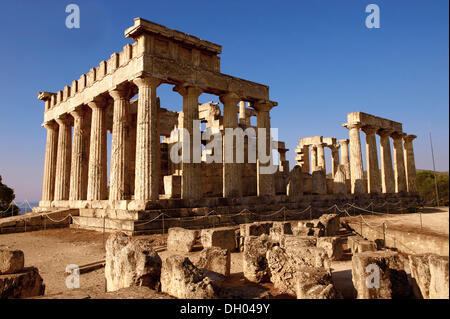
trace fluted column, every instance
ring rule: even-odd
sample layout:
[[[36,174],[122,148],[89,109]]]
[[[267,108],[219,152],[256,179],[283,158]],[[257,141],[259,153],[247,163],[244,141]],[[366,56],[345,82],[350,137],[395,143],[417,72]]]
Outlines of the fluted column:
[[[380,146],[381,168],[381,173],[382,193],[394,193],[395,188],[394,181],[394,175],[392,165],[392,158],[391,153],[390,142],[389,137],[392,131],[384,130],[379,130],[378,134],[380,137]]]
[[[404,159],[403,144],[403,137],[405,134],[401,132],[395,132],[390,135],[393,139],[394,165],[395,190],[398,193],[407,192],[407,187],[406,176]]]
[[[311,162],[310,167],[311,165],[311,173],[317,170],[318,165],[318,161],[317,156],[318,156],[317,147],[315,145],[311,145],[310,148],[311,158]]]
[[[403,137],[404,143],[404,153],[405,165],[407,184],[407,191],[411,193],[417,192],[416,179],[416,173],[414,153],[412,141],[418,136],[412,135],[407,135]]]
[[[341,152],[340,156],[341,160],[341,164],[344,165],[346,179],[351,179],[350,167],[349,148],[349,140],[347,139],[340,139],[342,140],[338,140],[338,142],[340,145]]]
[[[199,120],[198,103],[198,98],[202,92],[199,88],[191,87],[175,88],[183,97],[183,129],[187,129],[188,137],[183,136],[183,141],[187,138],[191,139],[189,145],[191,149],[187,150],[190,154],[189,161],[182,161],[182,188],[181,197],[185,199],[197,199],[201,198],[203,194],[201,182],[201,162],[197,164],[195,158],[202,156],[201,155],[201,146],[199,151],[194,145],[194,141],[193,137],[194,133],[194,120]],[[195,152],[200,152],[200,154],[196,154]],[[183,153],[186,150],[182,150]]]
[[[129,196],[131,199],[134,195],[135,185],[135,178],[136,156],[136,146],[137,124],[137,117],[135,113],[130,116],[129,135],[129,153],[127,161],[128,161],[129,186]]]
[[[55,191],[55,200],[69,200],[70,181],[71,159],[71,150],[72,132],[71,119],[69,115],[64,115],[56,119],[59,126],[58,142],[57,153],[56,170]]]
[[[240,101],[239,104],[239,124],[246,126],[247,122],[247,116],[246,112],[245,101]]]
[[[90,143],[89,160],[88,185],[87,196],[87,200],[103,200],[107,199],[107,139],[106,116],[106,100],[102,98],[97,98],[87,104],[92,110]]]
[[[130,103],[131,91],[129,86],[121,86],[109,91],[109,93],[114,100],[112,137],[111,150],[110,181],[109,200],[120,200],[129,199],[130,189],[130,176],[128,173],[128,164],[129,166],[128,156],[131,151],[129,141],[130,107]]]
[[[304,145],[302,149],[302,161],[301,168],[302,172],[309,173],[310,171],[310,160],[309,155],[310,157],[309,151],[309,147],[308,145]]]
[[[361,124],[346,124],[346,126],[349,131],[350,158],[351,158],[350,164],[351,186],[352,193],[357,194],[365,193],[364,177],[363,176],[364,172],[363,167],[362,155],[360,139],[360,132]]]
[[[325,155],[325,153],[324,148],[326,144],[322,143],[316,145],[317,149],[317,169],[320,169],[326,172]]]
[[[83,107],[80,107],[70,113],[74,119],[73,139],[72,150],[72,157],[71,170],[70,185],[69,200],[85,200],[87,196],[89,162],[90,129],[91,123],[91,114],[87,108]]]
[[[142,200],[146,201],[150,200],[155,201],[159,199],[160,151],[159,117],[158,113],[157,88],[161,83],[158,79],[147,77],[134,79],[134,83],[138,86],[138,101],[137,120],[136,143],[135,178],[135,191],[134,196],[135,200]]]
[[[368,193],[381,193],[381,179],[378,162],[376,139],[375,135],[378,129],[374,127],[368,126],[362,127],[362,129],[366,135],[366,155],[367,173],[367,177]]]
[[[43,124],[47,131],[46,145],[45,160],[43,180],[42,201],[51,201],[54,199],[55,189],[56,164],[57,160],[58,134],[58,126],[55,121],[51,121]]]
[[[225,138],[223,141],[223,197],[241,197],[242,195],[241,168],[242,164],[237,163],[236,148],[236,136],[229,134],[233,132],[226,132],[233,130],[238,127],[238,119],[237,108],[236,106],[239,101],[239,97],[233,93],[227,93],[227,94],[220,96],[220,100],[223,104],[223,127],[225,134]],[[244,106],[243,113],[245,113],[245,101]],[[229,163],[228,159],[233,161]]]
[[[272,103],[266,102],[256,103],[255,102],[254,107],[257,111],[257,141],[260,139],[265,138],[266,142],[266,155],[272,158],[271,132],[270,131],[271,127],[270,122],[270,116],[269,112],[273,106]],[[262,169],[267,168],[271,163],[263,163],[257,157],[257,196],[271,196],[275,195],[274,178],[274,174],[266,174],[262,172]],[[260,136],[259,129],[265,128],[265,132],[264,136]],[[259,147],[258,149],[258,157],[259,157]]]
[[[332,169],[332,177],[334,178],[340,164],[339,157],[339,145],[333,145],[329,147],[331,150]]]

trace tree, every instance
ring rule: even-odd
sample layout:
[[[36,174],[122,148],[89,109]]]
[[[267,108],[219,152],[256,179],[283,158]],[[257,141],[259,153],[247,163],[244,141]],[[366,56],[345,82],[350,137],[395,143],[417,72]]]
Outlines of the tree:
[[[418,190],[421,197],[425,199],[425,201],[434,205],[436,204],[435,179],[435,173],[431,171],[423,170],[425,171],[418,171],[416,177],[416,181]],[[442,173],[436,172],[436,177],[438,189],[439,197],[439,205],[444,205],[448,206],[449,200],[449,177],[448,173]]]
[[[18,215],[20,211],[19,207],[18,207],[12,203],[15,198],[14,190],[6,185],[2,183],[2,178],[0,174],[0,218],[3,217]]]

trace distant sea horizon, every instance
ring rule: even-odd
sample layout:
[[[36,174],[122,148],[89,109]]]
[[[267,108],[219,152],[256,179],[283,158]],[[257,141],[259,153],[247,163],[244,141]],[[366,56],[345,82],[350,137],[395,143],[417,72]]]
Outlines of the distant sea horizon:
[[[31,212],[31,208],[29,207],[34,207],[39,205],[39,201],[28,201],[28,205],[26,201],[15,201],[17,206],[20,208],[20,214],[22,215],[26,213],[24,212]]]

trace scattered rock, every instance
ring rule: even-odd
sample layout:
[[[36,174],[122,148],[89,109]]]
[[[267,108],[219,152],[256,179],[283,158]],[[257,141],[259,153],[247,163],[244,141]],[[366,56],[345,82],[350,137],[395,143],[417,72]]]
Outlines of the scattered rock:
[[[317,247],[324,248],[329,258],[334,261],[342,260],[342,258],[344,253],[343,248],[343,239],[340,237],[321,237],[317,238]]]
[[[17,273],[23,270],[24,268],[24,255],[22,251],[18,250],[5,250],[1,249],[0,252],[0,275],[3,274],[12,274]]]
[[[199,259],[195,266],[214,272],[218,273],[224,276],[230,276],[231,259],[230,250],[218,247],[206,247],[201,251]]]
[[[23,269],[17,273],[0,275],[0,299],[21,298],[27,298],[44,295],[45,290],[45,286],[37,268],[31,267]]]
[[[298,270],[296,281],[296,294],[298,299],[335,299],[339,296],[334,286],[332,280],[331,272],[324,268],[312,267],[304,266],[300,266]]]
[[[106,243],[106,259],[105,272],[107,291],[113,291],[132,286],[145,286],[154,289],[158,289],[160,281],[161,267],[162,262],[160,257],[153,249],[151,244],[148,240],[132,238],[123,233],[115,233],[110,236]]]
[[[319,222],[323,225],[324,229],[324,236],[334,236],[338,234],[340,227],[340,219],[338,215],[336,214],[324,214],[319,218]]]
[[[193,265],[191,261],[186,257],[174,255],[165,259],[162,264],[161,277],[161,289],[163,293],[166,293],[177,298],[186,299],[210,299],[216,296],[215,291],[210,279],[206,276],[204,272]]]
[[[278,246],[275,246],[267,251],[266,257],[268,265],[270,272],[270,281],[273,283],[274,287],[280,291],[280,293],[285,293],[291,295],[295,295],[295,278],[297,271],[298,266],[289,256],[284,249]]]
[[[244,245],[243,258],[243,270],[245,278],[250,281],[258,283],[263,282],[269,281],[270,277],[270,274],[266,257],[267,250],[272,246],[272,243],[267,235],[264,234],[258,237],[256,236],[249,236],[245,237]]]
[[[284,236],[285,235],[293,235],[291,223],[289,222],[273,222],[273,225],[271,229],[270,227],[270,236],[272,241],[275,242],[280,242]]]
[[[186,229],[178,227],[168,229],[168,233],[167,246],[167,250],[175,252],[186,253],[191,251],[197,239],[199,234],[199,230],[194,230]]]

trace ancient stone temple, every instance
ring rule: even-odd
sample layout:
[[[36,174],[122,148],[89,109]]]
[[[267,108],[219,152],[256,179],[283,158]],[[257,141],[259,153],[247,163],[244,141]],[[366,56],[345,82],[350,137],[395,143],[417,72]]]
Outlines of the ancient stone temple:
[[[204,214],[212,210],[224,214],[239,212],[248,207],[258,212],[282,208],[297,209],[319,201],[326,195],[323,206],[343,194],[334,194],[332,187],[335,181],[326,179],[324,146],[332,150],[332,175],[345,184],[350,179],[352,193],[365,193],[359,141],[359,128],[369,132],[369,126],[377,128],[377,133],[384,137],[382,173],[380,178],[372,165],[373,153],[370,158],[369,194],[377,189],[387,193],[415,192],[413,138],[402,133],[401,124],[359,113],[350,116],[347,125],[350,131],[350,153],[348,140],[339,140],[318,136],[300,140],[300,172],[297,167],[290,171],[284,142],[274,141],[271,136],[270,111],[278,104],[270,99],[268,86],[220,73],[221,46],[137,17],[133,25],[125,31],[125,36],[134,40],[134,44],[127,44],[121,53],[113,53],[109,59],[101,62],[58,92],[39,92],[38,99],[45,102],[43,126],[47,132],[42,198],[35,211],[48,211],[65,208],[79,211],[79,216],[73,218],[74,226],[92,229],[120,230],[134,234],[164,227],[161,221],[141,223],[163,213],[168,217],[165,227],[180,226],[182,218]],[[214,129],[222,135],[229,129],[256,129],[257,136],[245,136],[243,140],[230,139],[231,150],[243,146],[245,151],[251,148],[253,139],[266,140],[266,156],[272,159],[272,151],[279,154],[276,172],[271,174],[261,173],[266,164],[258,158],[252,161],[246,154],[241,162],[237,160],[210,163],[207,158],[215,153],[206,147],[195,161],[196,132]],[[158,95],[158,87],[164,84],[173,86],[174,93],[182,96],[183,102],[178,111],[168,110]],[[204,93],[217,95],[221,103],[199,103],[199,96]],[[395,170],[387,163],[392,156],[388,153],[389,135],[394,139]],[[184,145],[182,161],[174,162],[171,156],[180,142]],[[190,153],[194,160],[184,160],[185,152]],[[111,147],[108,151],[108,137],[111,133]],[[256,117],[256,126],[252,125],[251,117]],[[222,217],[222,223],[232,222]],[[183,134],[173,134],[181,129]]]

